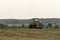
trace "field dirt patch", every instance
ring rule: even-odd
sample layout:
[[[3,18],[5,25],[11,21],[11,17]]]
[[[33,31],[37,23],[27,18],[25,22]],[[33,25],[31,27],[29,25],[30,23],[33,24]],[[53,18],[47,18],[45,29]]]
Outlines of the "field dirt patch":
[[[60,30],[58,30],[52,29],[54,30],[50,29],[0,29],[0,40],[60,40]]]

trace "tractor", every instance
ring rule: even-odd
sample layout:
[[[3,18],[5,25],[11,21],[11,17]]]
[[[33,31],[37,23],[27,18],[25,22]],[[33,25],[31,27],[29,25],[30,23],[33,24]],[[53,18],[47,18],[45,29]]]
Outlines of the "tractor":
[[[33,18],[31,24],[30,22],[29,27],[31,29],[33,28],[36,29],[34,28],[39,29],[43,29],[43,24],[39,22],[39,18]]]

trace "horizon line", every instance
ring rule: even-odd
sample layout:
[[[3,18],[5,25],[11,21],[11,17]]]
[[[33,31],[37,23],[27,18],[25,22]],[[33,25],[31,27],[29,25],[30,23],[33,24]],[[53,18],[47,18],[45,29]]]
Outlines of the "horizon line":
[[[0,18],[1,19],[34,19],[32,18]],[[49,18],[38,18],[41,19],[51,19]],[[56,18],[56,19],[60,19],[60,18]],[[52,17],[52,19],[53,19],[53,18]]]

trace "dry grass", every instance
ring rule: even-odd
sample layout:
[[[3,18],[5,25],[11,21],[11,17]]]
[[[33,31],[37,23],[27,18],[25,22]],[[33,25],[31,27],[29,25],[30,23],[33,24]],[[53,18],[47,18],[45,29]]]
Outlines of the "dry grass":
[[[60,29],[57,30],[53,29],[54,30],[50,29],[0,29],[0,40],[60,40]]]

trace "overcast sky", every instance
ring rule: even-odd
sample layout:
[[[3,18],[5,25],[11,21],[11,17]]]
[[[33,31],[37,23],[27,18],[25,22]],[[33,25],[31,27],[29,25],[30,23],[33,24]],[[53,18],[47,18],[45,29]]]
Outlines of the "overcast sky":
[[[25,18],[26,19],[33,18],[37,17],[35,18],[60,18],[60,0],[0,0],[0,18],[6,19],[8,18],[12,18],[16,19],[14,18],[19,19],[24,19]]]

